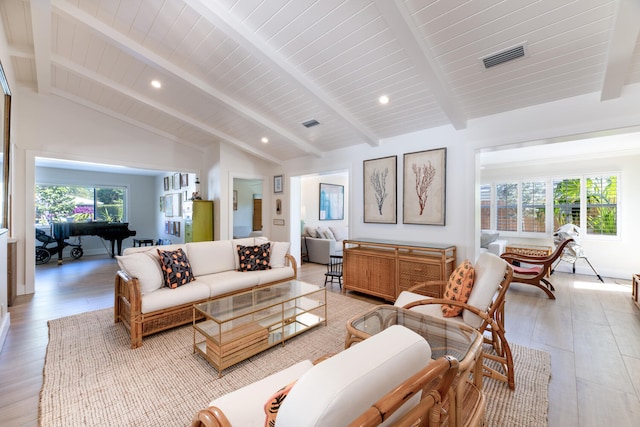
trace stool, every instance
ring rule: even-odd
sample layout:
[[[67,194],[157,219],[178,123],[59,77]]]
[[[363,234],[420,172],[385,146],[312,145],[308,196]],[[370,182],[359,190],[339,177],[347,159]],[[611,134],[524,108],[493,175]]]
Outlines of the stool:
[[[149,245],[153,246],[154,244],[154,240],[152,239],[138,239],[134,238],[133,241],[133,247],[137,247],[136,246],[140,247],[144,245],[145,246],[149,246]]]

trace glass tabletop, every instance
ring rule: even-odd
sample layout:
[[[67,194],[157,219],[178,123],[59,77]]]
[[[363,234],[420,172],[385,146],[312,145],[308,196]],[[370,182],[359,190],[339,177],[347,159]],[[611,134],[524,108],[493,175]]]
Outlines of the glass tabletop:
[[[297,280],[289,281],[265,287],[253,289],[249,291],[233,295],[194,305],[194,308],[218,322],[225,322],[247,314],[256,312],[282,303],[288,301],[309,296],[313,294],[325,290],[322,287]]]
[[[433,359],[446,355],[452,356],[460,361],[464,359],[473,345],[479,337],[479,333],[474,329],[461,323],[451,320],[447,320],[419,313],[391,305],[381,305],[374,308],[364,314],[349,321],[348,328],[350,332],[363,339],[367,337],[378,333],[392,325],[402,325],[412,330],[425,338],[431,347]]]

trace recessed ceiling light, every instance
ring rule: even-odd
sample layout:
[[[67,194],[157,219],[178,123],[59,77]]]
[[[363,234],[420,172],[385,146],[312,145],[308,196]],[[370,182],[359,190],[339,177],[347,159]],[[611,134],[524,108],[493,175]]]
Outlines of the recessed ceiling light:
[[[267,142],[268,144],[269,140],[267,137],[262,137],[261,140],[261,142],[266,144]]]
[[[385,105],[389,103],[389,99],[388,96],[384,95],[379,97],[379,103],[383,105]]]
[[[155,80],[155,79],[150,82],[151,86],[157,89],[161,88],[162,87],[162,83],[158,80]]]

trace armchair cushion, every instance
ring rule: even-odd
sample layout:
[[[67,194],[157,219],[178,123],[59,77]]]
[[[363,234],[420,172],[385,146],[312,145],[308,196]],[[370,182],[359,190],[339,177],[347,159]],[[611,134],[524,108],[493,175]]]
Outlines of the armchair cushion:
[[[467,258],[454,270],[450,277],[444,292],[444,299],[452,301],[458,301],[463,303],[467,302],[472,291],[475,278],[475,271],[473,266]],[[441,308],[444,317],[454,317],[460,315],[463,309],[462,307],[449,304],[442,304]]]
[[[278,426],[283,427],[328,426],[345,425],[356,418],[380,398],[426,366],[430,362],[431,350],[426,340],[414,332],[402,326],[394,325],[383,331],[316,365],[301,376],[281,406],[278,415]],[[406,412],[401,408],[389,419],[391,423]]]
[[[475,272],[476,276],[475,283],[467,304],[475,307],[484,312],[487,310],[492,301],[505,274],[506,262],[500,258],[490,253],[481,253],[475,265]],[[463,313],[463,320],[469,325],[476,328],[482,323],[482,319],[470,311],[465,310]]]

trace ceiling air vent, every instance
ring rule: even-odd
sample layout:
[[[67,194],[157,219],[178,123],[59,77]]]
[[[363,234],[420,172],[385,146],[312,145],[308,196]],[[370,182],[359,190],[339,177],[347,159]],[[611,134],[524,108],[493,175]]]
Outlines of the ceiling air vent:
[[[524,45],[520,45],[495,54],[489,56],[482,59],[485,68],[487,69],[506,62],[519,58],[524,57],[526,54]]]
[[[320,124],[317,120],[313,119],[306,121],[302,123],[302,125],[308,128],[310,128],[312,127]]]

